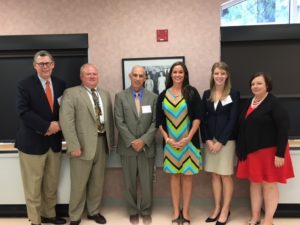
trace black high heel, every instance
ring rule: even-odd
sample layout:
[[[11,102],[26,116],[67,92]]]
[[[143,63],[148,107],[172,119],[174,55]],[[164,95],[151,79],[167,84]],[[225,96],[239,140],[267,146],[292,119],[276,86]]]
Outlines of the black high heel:
[[[250,220],[248,221],[248,225],[259,225],[260,223],[260,221],[255,222]]]
[[[187,218],[182,217],[182,224],[186,223],[190,224],[190,220],[186,219]]]
[[[182,211],[180,211],[178,217],[177,218],[172,220],[172,224],[174,223],[178,223],[176,224],[179,225],[181,224],[182,215]]]
[[[181,220],[182,224],[186,223],[190,224],[190,220],[189,220],[185,218],[184,218],[183,214],[182,210],[183,211],[181,208]]]
[[[217,220],[216,225],[225,225],[228,221],[231,213],[230,212],[229,210],[227,218],[224,222],[220,222],[218,221]]]
[[[217,221],[217,220],[219,217],[221,213],[221,211],[220,211],[215,218],[208,217],[205,221],[207,223],[213,222]]]

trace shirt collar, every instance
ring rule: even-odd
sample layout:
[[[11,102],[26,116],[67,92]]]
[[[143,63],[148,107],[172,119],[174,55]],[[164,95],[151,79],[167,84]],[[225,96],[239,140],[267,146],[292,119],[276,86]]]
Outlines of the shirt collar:
[[[46,81],[48,81],[44,79],[39,75],[38,74],[38,78],[44,87],[46,85]],[[52,83],[51,78],[52,77],[49,78],[50,84]]]
[[[143,90],[145,89],[142,88],[137,92],[131,88],[133,97],[137,96],[136,95],[136,93],[138,93],[140,98],[141,99],[143,95]]]
[[[97,87],[93,88],[88,88],[87,86],[81,85],[90,93],[93,91],[90,89],[95,89],[96,91],[97,92],[98,92],[98,88]]]

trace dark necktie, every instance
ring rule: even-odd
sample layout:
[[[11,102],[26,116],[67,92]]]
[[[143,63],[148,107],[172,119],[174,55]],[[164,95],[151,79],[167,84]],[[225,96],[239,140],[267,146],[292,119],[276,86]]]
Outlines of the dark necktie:
[[[101,108],[99,103],[99,99],[96,93],[96,89],[91,89],[92,99],[93,97],[95,111],[96,117],[96,121],[98,129],[99,132],[103,132],[104,128],[104,126],[105,125],[101,124],[100,117],[102,114]]]

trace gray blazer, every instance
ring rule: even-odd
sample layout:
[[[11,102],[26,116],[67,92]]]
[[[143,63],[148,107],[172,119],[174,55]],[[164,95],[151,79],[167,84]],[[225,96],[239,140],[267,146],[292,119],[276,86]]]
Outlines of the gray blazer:
[[[133,150],[131,146],[131,142],[136,139],[140,138],[144,141],[145,145],[145,153],[147,157],[154,157],[156,152],[155,136],[156,130],[155,124],[156,120],[156,107],[157,95],[151,92],[144,89],[141,103],[142,108],[140,117],[138,117],[134,100],[132,93],[132,88],[127,89],[115,95],[115,104],[114,109],[116,126],[118,130],[118,139],[117,150],[120,155],[135,156],[139,154]],[[149,108],[150,106],[151,112],[146,112]]]
[[[97,130],[96,119],[92,103],[89,97],[86,89],[82,86],[77,86],[70,88],[66,89],[62,98],[62,101],[60,109],[60,123],[63,133],[65,139],[67,143],[67,151],[70,152],[78,148],[82,149],[82,154],[79,158],[87,160],[91,160],[94,156],[97,148],[97,139],[98,135]],[[112,106],[110,95],[107,91],[97,88],[102,100],[103,104],[104,112],[104,116],[106,135],[107,142],[108,148],[108,152],[114,144],[114,126]]]

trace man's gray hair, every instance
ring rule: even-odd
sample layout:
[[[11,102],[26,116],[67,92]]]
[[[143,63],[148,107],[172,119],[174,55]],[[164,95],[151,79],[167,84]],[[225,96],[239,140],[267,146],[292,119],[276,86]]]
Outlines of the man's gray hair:
[[[33,61],[34,65],[37,61],[37,59],[40,55],[41,57],[48,56],[51,60],[53,62],[54,62],[54,58],[53,57],[49,52],[45,50],[41,50],[41,51],[36,52],[33,59]]]

